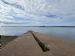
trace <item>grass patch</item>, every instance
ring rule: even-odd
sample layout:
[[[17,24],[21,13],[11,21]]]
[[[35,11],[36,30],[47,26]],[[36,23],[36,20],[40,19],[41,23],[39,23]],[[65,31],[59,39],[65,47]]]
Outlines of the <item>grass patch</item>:
[[[1,36],[0,42],[2,46],[4,46],[15,39],[16,38],[18,37],[16,36]]]

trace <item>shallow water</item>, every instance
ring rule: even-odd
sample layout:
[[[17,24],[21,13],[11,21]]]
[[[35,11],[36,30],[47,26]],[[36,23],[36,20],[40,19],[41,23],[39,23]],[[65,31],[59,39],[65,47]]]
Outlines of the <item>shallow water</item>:
[[[50,35],[59,36],[60,36],[67,39],[74,39],[75,41],[75,27],[0,27],[0,35],[12,35],[10,36],[20,35],[27,32],[28,30],[32,30],[33,31],[42,33]]]

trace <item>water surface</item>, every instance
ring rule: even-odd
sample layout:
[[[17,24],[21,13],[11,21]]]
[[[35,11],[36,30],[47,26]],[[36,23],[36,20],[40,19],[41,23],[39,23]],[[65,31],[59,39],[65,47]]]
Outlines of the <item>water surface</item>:
[[[0,27],[0,35],[7,35],[16,36],[14,35],[18,36],[23,34],[30,30],[37,32],[44,33],[45,34],[57,36],[61,36],[62,39],[62,37],[67,39],[71,39],[75,40],[75,27]]]

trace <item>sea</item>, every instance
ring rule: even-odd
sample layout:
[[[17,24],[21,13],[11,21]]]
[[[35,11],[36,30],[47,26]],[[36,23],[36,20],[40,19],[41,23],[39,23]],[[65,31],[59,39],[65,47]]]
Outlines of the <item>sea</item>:
[[[32,31],[42,33],[48,35],[59,36],[61,38],[68,39],[75,40],[75,27],[50,27],[52,26],[44,27],[36,27],[38,26],[34,27],[36,26],[30,27],[32,26],[29,27],[28,25],[27,27],[25,26],[21,27],[23,26],[19,27],[21,26],[13,26],[9,27],[0,27],[0,35],[11,36],[18,36],[23,34],[29,31]]]

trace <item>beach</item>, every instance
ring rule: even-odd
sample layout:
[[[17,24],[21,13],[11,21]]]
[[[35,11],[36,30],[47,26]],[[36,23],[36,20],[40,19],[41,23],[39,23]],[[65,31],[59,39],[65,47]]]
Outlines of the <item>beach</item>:
[[[56,37],[52,36],[48,36],[48,35],[36,32],[33,32],[34,35],[45,45],[51,50],[44,52],[43,52],[41,48],[38,44],[36,40],[34,38],[30,32],[26,32],[28,33],[22,35],[18,38],[15,39],[9,43],[4,47],[2,49],[2,53],[1,51],[2,56],[12,56],[13,53],[15,56],[19,55],[17,56],[23,56],[24,55],[29,56],[33,55],[34,56],[39,56],[37,55],[42,56],[40,55],[45,56],[75,56],[75,42],[70,41],[65,39],[59,38],[58,38],[55,36]],[[6,52],[7,51],[9,52]]]

